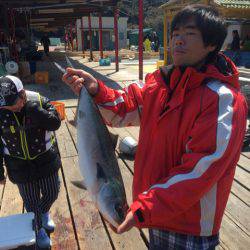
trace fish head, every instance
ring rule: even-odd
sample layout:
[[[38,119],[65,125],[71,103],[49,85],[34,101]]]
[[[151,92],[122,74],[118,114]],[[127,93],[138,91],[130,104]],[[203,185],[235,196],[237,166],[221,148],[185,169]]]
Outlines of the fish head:
[[[99,209],[99,210],[106,220],[115,227],[117,228],[124,220],[128,209],[128,205],[127,205],[125,192],[124,190],[118,181],[110,181],[103,183],[98,194],[97,204]]]

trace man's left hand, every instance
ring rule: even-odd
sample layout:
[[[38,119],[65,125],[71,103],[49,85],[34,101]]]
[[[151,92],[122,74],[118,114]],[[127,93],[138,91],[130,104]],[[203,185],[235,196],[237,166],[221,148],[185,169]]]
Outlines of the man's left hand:
[[[118,230],[116,230],[118,234],[121,234],[125,232],[130,230],[130,229],[136,225],[136,222],[133,215],[132,211],[131,210],[126,216],[125,220],[122,223],[117,229]]]
[[[42,109],[37,103],[33,102],[27,102],[26,107],[26,111],[28,115],[33,116],[37,116],[39,111]]]

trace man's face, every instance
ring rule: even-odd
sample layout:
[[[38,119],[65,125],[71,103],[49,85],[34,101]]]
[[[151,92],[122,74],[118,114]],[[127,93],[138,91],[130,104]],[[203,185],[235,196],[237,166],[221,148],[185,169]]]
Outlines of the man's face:
[[[174,30],[173,31],[171,39],[171,51],[173,62],[175,66],[195,66],[199,64],[208,54],[208,53],[213,51],[217,47],[209,45],[206,47],[204,45],[201,32],[198,29],[196,25],[194,20],[190,19],[185,24],[181,25]]]
[[[6,106],[0,107],[0,109],[6,109],[13,112],[20,112],[22,108],[23,108],[25,103],[25,99],[20,97],[18,97],[18,98],[14,105],[8,106]]]

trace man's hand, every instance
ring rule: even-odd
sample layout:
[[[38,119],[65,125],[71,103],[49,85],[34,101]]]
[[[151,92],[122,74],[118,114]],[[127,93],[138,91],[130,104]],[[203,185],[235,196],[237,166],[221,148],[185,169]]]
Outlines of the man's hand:
[[[46,113],[48,112],[44,109],[38,104],[36,102],[28,101],[25,106],[26,116],[27,120],[26,118],[25,128],[42,128],[43,123],[41,122],[45,112]]]
[[[136,222],[133,216],[133,214],[131,210],[126,216],[126,217],[122,224],[118,227],[116,231],[118,234],[122,234],[123,233],[130,230],[130,229],[136,225]]]
[[[90,74],[82,70],[79,70],[71,68],[67,68],[66,71],[68,72],[63,75],[62,80],[68,85],[69,85],[75,94],[79,95],[81,89],[83,85],[84,85],[90,94],[94,96],[95,95],[97,94],[98,90],[98,84],[96,79]]]
[[[26,107],[25,107],[27,114],[32,115],[36,115],[41,109],[41,107],[35,102],[29,101],[26,103]]]

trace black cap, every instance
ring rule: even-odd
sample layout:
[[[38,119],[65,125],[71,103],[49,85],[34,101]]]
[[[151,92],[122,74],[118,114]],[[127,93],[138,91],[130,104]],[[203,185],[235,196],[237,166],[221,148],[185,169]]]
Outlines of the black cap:
[[[18,97],[19,92],[23,89],[23,85],[21,81],[21,80],[16,77],[7,75],[7,76],[0,77],[0,107],[6,106],[10,106],[14,104]]]

